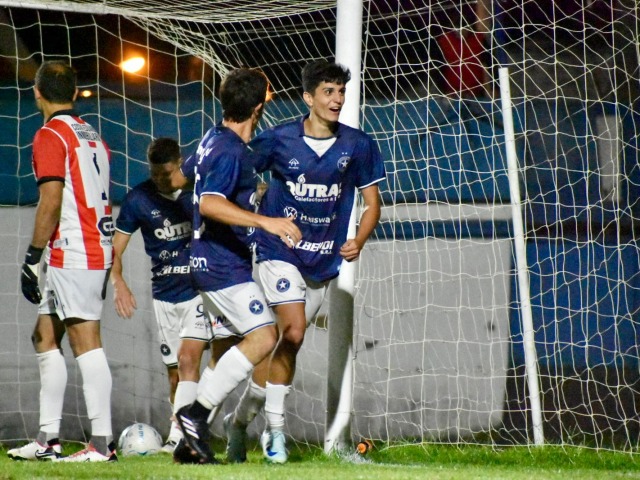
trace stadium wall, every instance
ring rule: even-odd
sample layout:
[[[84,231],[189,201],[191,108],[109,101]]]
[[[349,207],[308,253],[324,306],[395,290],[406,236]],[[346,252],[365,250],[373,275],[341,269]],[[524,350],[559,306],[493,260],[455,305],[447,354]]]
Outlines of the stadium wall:
[[[528,242],[534,324],[543,382],[560,369],[574,373],[576,398],[589,398],[580,391],[580,376],[600,371],[605,388],[616,381],[608,372],[624,376],[638,370],[640,335],[634,325],[640,303],[638,296],[640,262],[632,218],[638,218],[639,178],[636,131],[640,120],[618,104],[624,138],[622,198],[632,200],[620,208],[629,214],[618,219],[610,204],[603,203],[586,176],[596,168],[596,145],[584,119],[606,114],[612,107],[588,107],[583,103],[539,101],[516,109],[519,156],[527,167],[522,182],[531,201],[525,211],[525,223],[539,238]],[[509,201],[501,144],[490,143],[500,125],[494,105],[488,102],[448,104],[434,100],[418,104],[418,131],[396,132],[397,142],[379,141],[391,180],[382,188],[385,204],[434,200],[452,203],[491,199],[498,204]],[[4,128],[0,132],[0,202],[3,206],[0,225],[4,233],[0,275],[0,292],[6,312],[0,344],[0,383],[7,387],[0,401],[0,439],[27,438],[37,426],[37,369],[29,339],[36,310],[22,298],[19,289],[19,268],[32,228],[34,208],[15,206],[33,204],[38,197],[31,170],[30,140],[42,121],[28,92],[20,102],[1,99],[0,110]],[[461,264],[478,273],[492,267],[479,263],[490,243],[498,241],[493,284],[485,289],[503,293],[505,309],[497,314],[496,345],[508,345],[508,350],[476,351],[478,364],[487,355],[497,362],[497,370],[486,375],[499,381],[482,382],[475,395],[494,399],[489,411],[503,412],[505,399],[508,411],[524,411],[523,386],[510,381],[524,366],[517,288],[513,274],[510,222],[439,222],[396,219],[395,224],[381,224],[363,262],[409,266],[435,261],[427,257],[433,243],[474,240],[469,258],[458,258],[452,270],[459,274]],[[118,320],[108,299],[105,309],[105,345],[114,374],[114,426],[119,430],[134,420],[152,422],[162,432],[169,413],[164,372],[157,349],[155,326],[151,313],[147,258],[140,254],[130,260],[128,276],[137,289],[144,317],[128,321]],[[79,110],[98,128],[112,147],[114,179],[112,195],[117,204],[126,192],[126,185],[134,185],[147,176],[143,157],[151,130],[156,136],[169,135],[194,148],[203,128],[202,101],[157,100],[150,115],[148,105],[117,99],[104,99],[99,108],[89,100],[78,103]],[[299,421],[289,422],[302,438],[322,439],[324,417],[322,372],[317,372],[327,346],[324,329],[316,329],[312,340],[305,343],[304,356],[318,376],[305,381],[304,388],[314,401],[294,401]],[[88,426],[75,415],[84,408],[78,372],[67,348],[71,385],[66,394],[65,415],[75,420],[65,423],[63,437],[80,439]],[[364,383],[380,380],[365,361],[355,364],[358,369],[355,402],[385,403],[366,389]],[[531,132],[525,127],[528,114],[547,119],[550,112],[558,112],[566,120],[557,124],[561,131]],[[426,417],[400,423],[425,427],[449,424],[441,417],[453,409],[435,400]],[[371,132],[392,131],[382,120],[399,113],[376,111],[364,127]],[[586,244],[580,240],[593,224],[616,226],[597,242]],[[437,325],[425,330],[425,314],[406,319],[409,331],[437,332]],[[356,431],[364,431],[386,421],[381,418],[356,419]],[[409,304],[424,297],[424,292],[396,292]],[[387,242],[396,241],[397,258],[381,257]],[[469,317],[464,338],[483,338]],[[612,399],[623,412],[639,399]],[[432,361],[442,357],[435,332]],[[393,332],[376,332],[380,341],[392,340]],[[425,259],[409,252],[414,241]],[[432,311],[426,318],[443,319],[442,311]],[[467,119],[460,124],[449,120],[456,115]],[[484,418],[480,421],[495,424],[500,418]],[[378,355],[375,349],[362,353],[364,357]],[[394,388],[417,388],[409,383]],[[439,386],[442,393],[455,386]],[[215,118],[214,102],[208,115]],[[558,172],[568,177],[557,180]],[[422,283],[438,283],[436,278]]]

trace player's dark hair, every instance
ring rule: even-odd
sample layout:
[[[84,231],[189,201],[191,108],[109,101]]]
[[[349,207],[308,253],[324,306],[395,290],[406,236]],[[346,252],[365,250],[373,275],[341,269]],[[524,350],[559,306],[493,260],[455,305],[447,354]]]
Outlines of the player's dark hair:
[[[164,164],[177,161],[181,158],[181,154],[179,145],[174,139],[166,137],[161,137],[152,141],[149,145],[147,151],[147,158],[149,163],[155,165]]]
[[[73,102],[76,89],[76,74],[72,67],[64,61],[56,60],[44,62],[38,69],[35,78],[35,85],[44,99],[55,104],[63,104]]]
[[[235,122],[242,122],[250,118],[257,105],[266,102],[267,91],[269,82],[266,76],[259,70],[244,68],[239,68],[228,73],[221,84],[219,95],[224,119]]]
[[[334,83],[344,85],[350,80],[351,76],[349,69],[346,67],[336,63],[332,63],[325,60],[320,60],[307,64],[302,71],[302,81],[303,91],[313,94],[316,88],[323,82]]]

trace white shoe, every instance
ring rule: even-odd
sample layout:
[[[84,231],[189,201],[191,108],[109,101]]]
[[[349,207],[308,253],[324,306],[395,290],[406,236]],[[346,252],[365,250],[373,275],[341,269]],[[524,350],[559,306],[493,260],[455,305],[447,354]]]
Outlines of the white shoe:
[[[264,431],[261,436],[260,441],[265,458],[268,463],[283,464],[287,462],[288,458],[288,452],[286,448],[286,441],[284,433],[281,431],[277,430],[272,432]]]
[[[229,413],[224,417],[223,422],[224,430],[227,437],[227,445],[226,449],[227,459],[228,463],[242,463],[246,462],[246,445],[247,435],[246,428],[237,425],[232,422],[233,417],[233,413]]]
[[[59,462],[114,462],[118,461],[115,449],[115,447],[112,442],[109,446],[109,454],[105,455],[97,451],[93,445],[90,442],[86,448],[72,455],[53,460]]]
[[[10,449],[7,453],[8,457],[14,460],[34,460],[49,461],[57,459],[61,457],[61,446],[58,442],[47,445],[42,445],[35,441],[18,448]]]
[[[163,446],[160,450],[160,454],[161,453],[173,454],[176,446],[177,446],[178,442],[181,439],[167,439],[167,440]]]

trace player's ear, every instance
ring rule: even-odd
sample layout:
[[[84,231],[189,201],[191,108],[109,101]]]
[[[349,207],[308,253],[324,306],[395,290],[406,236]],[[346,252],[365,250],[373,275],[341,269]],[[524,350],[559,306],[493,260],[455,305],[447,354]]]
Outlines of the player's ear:
[[[313,105],[313,97],[310,93],[305,91],[303,94],[303,99],[309,108],[311,108]]]

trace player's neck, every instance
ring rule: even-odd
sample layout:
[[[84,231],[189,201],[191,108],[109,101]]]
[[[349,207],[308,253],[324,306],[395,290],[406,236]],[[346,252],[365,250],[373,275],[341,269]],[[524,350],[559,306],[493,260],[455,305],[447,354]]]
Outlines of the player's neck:
[[[56,112],[64,110],[73,110],[73,103],[65,104],[57,104],[46,102],[41,102],[41,111],[43,115],[45,123],[49,121],[49,120]]]
[[[246,143],[250,142],[253,131],[253,122],[251,118],[243,122],[236,122],[225,120],[222,121],[222,125],[227,128],[233,131]]]
[[[304,120],[304,131],[306,136],[317,138],[326,138],[334,136],[337,126],[337,122],[330,122],[324,121],[316,116],[312,114]]]

